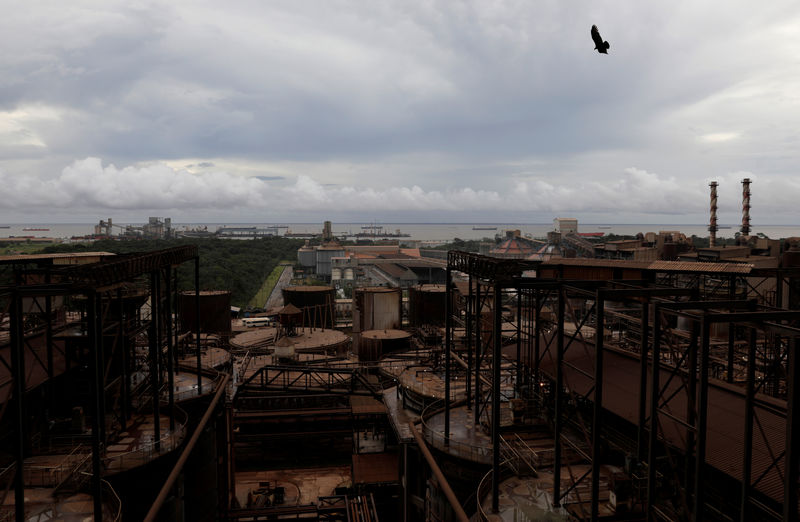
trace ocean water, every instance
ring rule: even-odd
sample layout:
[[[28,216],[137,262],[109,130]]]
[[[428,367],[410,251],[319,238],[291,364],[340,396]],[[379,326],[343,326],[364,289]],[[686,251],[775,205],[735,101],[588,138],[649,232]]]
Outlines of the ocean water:
[[[408,240],[439,242],[445,242],[457,238],[466,240],[471,239],[493,238],[497,234],[501,234],[506,230],[520,230],[522,234],[537,238],[545,237],[548,232],[553,230],[553,223],[536,224],[526,223],[494,223],[490,224],[470,223],[333,223],[333,233],[338,236],[355,234],[362,231],[363,226],[379,226],[386,232],[409,234]],[[49,237],[62,239],[93,234],[95,224],[83,223],[53,224],[20,224],[0,223],[0,237],[20,236]],[[622,235],[634,235],[639,232],[680,231],[688,236],[695,235],[703,237],[708,235],[707,225],[643,224],[589,224],[579,223],[579,232],[601,232]],[[173,227],[180,230],[188,228],[205,227],[210,231],[215,231],[220,227],[268,227],[278,225],[288,227],[279,229],[281,234],[289,231],[295,233],[321,233],[322,223],[173,223]],[[771,238],[777,239],[787,237],[800,236],[800,225],[773,225],[761,226],[753,225],[751,234],[762,233]],[[721,225],[717,233],[718,237],[733,237],[739,229],[739,225]],[[25,230],[26,228],[46,229],[48,230]],[[138,226],[143,223],[131,223]]]

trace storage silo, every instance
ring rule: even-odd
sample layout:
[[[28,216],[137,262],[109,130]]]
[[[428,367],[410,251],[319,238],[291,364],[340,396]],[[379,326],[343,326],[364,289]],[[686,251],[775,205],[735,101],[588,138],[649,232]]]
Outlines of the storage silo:
[[[387,329],[385,330],[367,330],[360,333],[361,337],[358,348],[359,361],[376,361],[383,355],[392,352],[409,350],[411,345],[411,334],[401,330]]]
[[[282,290],[285,305],[292,304],[303,312],[299,323],[305,326],[314,327],[332,328],[335,320],[335,289],[331,286],[291,286]]]
[[[316,252],[316,271],[317,275],[322,276],[329,280],[330,280],[332,272],[332,258],[337,257],[343,257],[345,254],[345,249],[333,241],[325,246],[317,247]]]
[[[305,245],[298,250],[297,255],[298,262],[302,267],[307,268],[316,268],[316,250],[309,245],[308,241],[306,241]]]
[[[200,315],[200,331],[206,333],[216,333],[229,336],[231,332],[231,291],[215,290],[200,291],[199,299]],[[195,304],[196,300],[195,291],[184,291],[179,294],[179,314],[182,331],[196,332],[196,321],[197,317]]]
[[[445,285],[426,284],[409,288],[409,321],[411,326],[418,327],[426,324],[433,325],[444,325],[445,321],[445,305],[447,297]]]
[[[378,287],[355,288],[354,297],[353,332],[359,332],[367,330],[397,329],[401,328],[401,315],[402,293],[400,288]]]
[[[398,329],[402,327],[402,292],[400,288],[378,287],[364,287],[355,289],[353,297],[353,335],[354,349],[358,353],[361,332],[369,330]]]

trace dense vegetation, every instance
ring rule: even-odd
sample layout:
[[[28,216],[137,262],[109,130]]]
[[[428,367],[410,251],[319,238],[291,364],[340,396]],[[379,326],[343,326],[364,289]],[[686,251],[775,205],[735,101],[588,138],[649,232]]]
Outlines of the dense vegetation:
[[[456,250],[468,252],[480,252],[481,244],[491,244],[493,246],[500,241],[498,238],[492,239],[488,238],[484,238],[480,240],[463,240],[459,238],[454,238],[453,241],[439,246],[433,247],[436,250]]]
[[[119,254],[156,250],[195,243],[199,248],[200,261],[200,285],[203,290],[219,289],[232,291],[232,305],[245,307],[261,287],[263,283],[280,261],[296,259],[296,251],[303,244],[302,240],[275,237],[252,240],[242,240],[207,238],[187,238],[168,240],[145,240],[125,241],[103,240],[88,243],[55,245],[41,249],[42,253],[101,251],[111,252]],[[185,263],[178,270],[178,283],[180,289],[194,289],[194,267],[192,263]]]

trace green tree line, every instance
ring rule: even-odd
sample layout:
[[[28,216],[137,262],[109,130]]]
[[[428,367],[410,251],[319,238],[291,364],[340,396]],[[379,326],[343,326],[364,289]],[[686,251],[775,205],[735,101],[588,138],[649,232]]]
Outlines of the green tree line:
[[[200,286],[202,290],[230,290],[232,305],[245,307],[256,294],[263,283],[280,261],[292,261],[296,259],[296,251],[303,244],[303,240],[278,237],[249,240],[243,240],[208,238],[185,238],[166,240],[137,240],[127,241],[101,240],[89,243],[53,245],[42,249],[40,253],[53,253],[103,251],[118,254],[150,251],[191,244],[197,245],[200,259]],[[181,290],[194,289],[194,264],[185,262],[178,270],[178,285]]]

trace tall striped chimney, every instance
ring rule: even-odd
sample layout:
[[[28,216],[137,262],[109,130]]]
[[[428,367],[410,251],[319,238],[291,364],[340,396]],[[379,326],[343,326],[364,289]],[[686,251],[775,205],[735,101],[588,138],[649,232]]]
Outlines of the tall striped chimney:
[[[751,228],[750,225],[750,198],[751,194],[750,189],[750,184],[751,180],[748,178],[744,178],[741,183],[743,188],[742,197],[742,222],[740,231],[742,236],[749,236]]]
[[[709,247],[716,247],[716,233],[718,229],[717,224],[717,188],[718,184],[715,180],[709,183],[710,189],[710,223],[708,228],[709,232]]]

